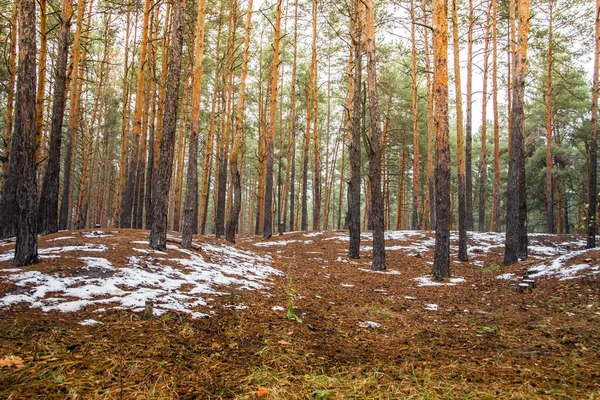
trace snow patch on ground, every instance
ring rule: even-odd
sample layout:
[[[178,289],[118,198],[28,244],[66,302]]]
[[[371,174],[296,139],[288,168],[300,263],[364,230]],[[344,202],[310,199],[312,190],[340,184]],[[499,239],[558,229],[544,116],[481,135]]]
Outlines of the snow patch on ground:
[[[271,259],[225,245],[217,246],[203,244],[202,249],[210,256],[208,260],[190,251],[174,247],[183,256],[169,259],[183,268],[160,264],[158,259],[144,255],[128,257],[128,268],[116,268],[108,259],[96,257],[79,257],[85,266],[73,270],[71,277],[53,273],[45,273],[29,269],[15,268],[0,270],[3,279],[13,282],[19,289],[0,298],[0,307],[21,303],[47,311],[73,312],[91,306],[113,307],[140,312],[144,310],[146,301],[153,301],[156,316],[168,311],[185,313],[196,319],[207,315],[197,311],[198,307],[207,305],[202,295],[220,295],[215,287],[233,285],[242,289],[262,289],[269,285],[273,275],[284,275],[270,266]],[[68,251],[105,251],[109,247],[102,245],[84,245],[44,249],[40,253],[60,253]],[[238,305],[234,309],[241,309],[247,306]]]
[[[585,249],[583,250],[574,251],[554,259],[550,264],[541,264],[531,268],[528,271],[528,275],[532,278],[543,276],[552,276],[557,277],[561,280],[568,280],[587,275],[581,273],[588,270],[592,274],[596,274],[600,273],[600,265],[580,264],[565,266],[566,262],[574,258],[585,254],[596,249]]]
[[[259,247],[280,246],[284,246],[291,243],[296,243],[311,244],[315,243],[311,240],[307,240],[305,241],[299,240],[285,240],[281,241],[276,241],[262,242],[254,243],[254,245]]]
[[[457,277],[459,278],[453,278],[449,279],[449,282],[441,282],[433,281],[430,276],[423,276],[412,279],[418,282],[418,287],[431,286],[454,286],[458,283],[466,282],[465,278]]]
[[[374,271],[370,269],[364,268],[359,268],[359,270],[364,272],[381,274],[392,275],[399,275],[400,273],[399,271],[395,270],[388,269],[381,271]]]
[[[430,303],[425,305],[425,310],[433,311],[437,311],[439,310],[439,306],[438,305],[434,303]]]
[[[359,322],[359,326],[363,328],[377,328],[381,327],[381,324],[373,321],[361,321],[363,322]]]
[[[506,280],[511,280],[515,279],[515,274],[513,273],[506,273],[501,275],[500,275],[496,277],[497,279]]]
[[[102,322],[92,319],[87,319],[80,322],[80,325],[84,326],[88,326],[99,325],[103,324]]]

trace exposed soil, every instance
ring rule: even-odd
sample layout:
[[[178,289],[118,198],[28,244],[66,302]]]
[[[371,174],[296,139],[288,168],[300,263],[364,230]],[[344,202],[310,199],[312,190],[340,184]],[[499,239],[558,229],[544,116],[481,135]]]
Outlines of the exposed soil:
[[[432,248],[387,250],[387,266],[392,273],[369,273],[370,252],[361,250],[361,260],[346,258],[347,242],[339,238],[348,232],[290,233],[265,243],[258,237],[240,237],[237,247],[273,257],[273,266],[287,275],[274,278],[274,286],[258,291],[224,288],[225,295],[215,297],[209,318],[193,319],[182,313],[168,313],[153,319],[143,319],[141,313],[112,309],[99,313],[89,308],[70,313],[48,312],[20,304],[0,309],[0,359],[9,356],[19,357],[24,365],[0,367],[0,398],[15,399],[196,399],[231,399],[235,398],[300,399],[501,398],[597,398],[600,394],[600,273],[564,280],[554,277],[538,277],[532,293],[517,294],[516,285],[529,268],[541,263],[542,257],[502,269],[502,246],[473,251],[469,262],[459,263],[453,250],[452,275],[466,279],[451,286],[420,286],[416,278],[431,275]],[[53,234],[40,239],[40,248],[56,247],[56,237],[75,236],[60,241],[61,246],[87,243],[112,245],[113,249],[103,254],[117,267],[126,268],[132,241],[140,238],[140,231],[122,230],[113,236],[81,237],[81,232]],[[108,273],[82,268],[79,252],[71,252],[27,268],[35,270],[77,276]],[[582,237],[553,235],[532,237],[532,245],[558,246],[570,252],[581,248],[575,242]],[[433,233],[422,233],[385,242],[391,248],[433,240]],[[568,264],[600,265],[600,249],[568,260]],[[0,296],[24,290],[0,278]],[[195,243],[224,243],[214,238],[197,236]],[[99,320],[101,325],[83,326],[79,323],[87,318]],[[14,244],[2,242],[0,252],[7,252]],[[515,273],[515,279],[497,279],[504,273]],[[10,261],[2,261],[0,268],[12,268]],[[292,311],[302,322],[285,317]],[[546,262],[558,257],[550,254]]]

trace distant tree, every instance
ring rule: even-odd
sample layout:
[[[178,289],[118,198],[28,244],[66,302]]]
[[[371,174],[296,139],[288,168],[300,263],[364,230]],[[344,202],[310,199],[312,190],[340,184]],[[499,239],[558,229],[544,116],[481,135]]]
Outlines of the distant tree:
[[[589,167],[589,199],[587,221],[587,248],[594,248],[596,245],[595,237],[598,224],[597,219],[597,167],[597,149],[598,127],[598,97],[599,85],[598,81],[600,57],[600,0],[596,0],[595,11],[595,44],[592,97],[592,130],[591,139],[589,145],[590,160]]]

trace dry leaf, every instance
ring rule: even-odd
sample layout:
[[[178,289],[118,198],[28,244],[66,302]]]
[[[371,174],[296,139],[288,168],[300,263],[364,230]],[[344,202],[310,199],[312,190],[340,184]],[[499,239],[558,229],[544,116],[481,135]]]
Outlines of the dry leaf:
[[[13,366],[20,369],[25,367],[24,363],[23,365],[23,361],[20,357],[10,356],[5,356],[4,359],[0,360],[0,368],[7,367],[11,367]]]
[[[257,397],[261,397],[265,396],[269,394],[269,390],[267,388],[261,387],[257,390],[256,395],[257,393]]]
[[[221,345],[219,343],[215,342],[214,341],[211,345],[212,348],[219,349],[221,348]]]
[[[281,340],[277,342],[278,344],[285,345],[290,345],[290,342],[288,342],[284,340]]]

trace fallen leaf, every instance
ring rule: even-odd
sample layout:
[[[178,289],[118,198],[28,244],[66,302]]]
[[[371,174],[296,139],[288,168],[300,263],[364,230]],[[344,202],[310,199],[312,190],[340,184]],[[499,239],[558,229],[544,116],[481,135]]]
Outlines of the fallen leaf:
[[[288,342],[284,340],[281,340],[277,342],[278,344],[285,345],[290,345],[290,342]]]
[[[261,397],[265,396],[269,394],[269,390],[267,388],[261,387],[257,390],[256,395],[257,393],[257,397]]]
[[[24,363],[23,365],[23,361],[20,357],[10,356],[5,356],[4,359],[0,360],[0,368],[7,367],[11,367],[13,366],[20,369],[25,367]]]
[[[215,342],[214,341],[211,345],[212,348],[219,349],[221,348],[221,345],[219,343]]]

